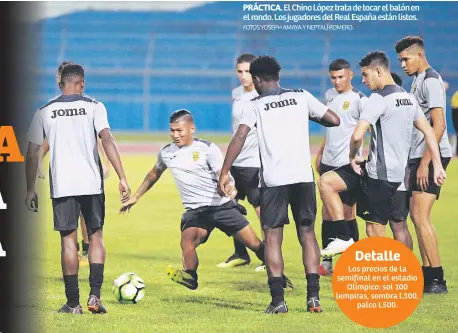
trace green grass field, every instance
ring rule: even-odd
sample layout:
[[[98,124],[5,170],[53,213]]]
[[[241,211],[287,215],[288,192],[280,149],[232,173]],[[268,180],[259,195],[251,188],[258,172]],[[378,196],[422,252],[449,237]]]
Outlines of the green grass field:
[[[353,323],[342,313],[332,298],[331,279],[321,278],[321,297],[324,310],[323,314],[308,314],[305,310],[305,283],[299,245],[292,226],[286,227],[283,247],[285,262],[285,271],[295,284],[296,289],[285,294],[290,313],[284,316],[267,316],[263,312],[270,299],[265,273],[255,273],[254,269],[258,262],[252,254],[253,263],[247,267],[225,270],[219,269],[215,266],[232,253],[232,240],[221,232],[215,230],[208,242],[198,249],[200,262],[199,273],[199,290],[191,291],[169,280],[165,273],[166,265],[181,266],[180,235],[180,220],[183,210],[176,187],[168,170],[159,182],[126,216],[119,216],[119,201],[116,178],[113,173],[106,182],[107,206],[105,234],[107,257],[102,297],[109,313],[102,316],[91,315],[85,310],[84,316],[72,316],[53,313],[65,302],[64,288],[61,278],[59,233],[53,231],[52,212],[48,194],[48,180],[44,181],[40,191],[43,232],[45,236],[44,251],[38,254],[42,271],[40,275],[40,304],[38,308],[38,323],[44,332],[162,332],[254,332],[267,333],[324,332],[329,333],[377,332],[382,330],[367,329]],[[433,218],[440,241],[440,248],[450,293],[444,296],[426,296],[416,311],[409,319],[397,326],[382,331],[395,332],[434,332],[449,333],[458,332],[456,317],[458,310],[458,289],[457,242],[458,237],[457,218],[455,206],[458,201],[458,163],[455,159],[449,166],[447,183],[434,210]],[[145,299],[137,305],[122,305],[115,302],[111,289],[112,281],[123,272],[135,272],[145,280],[147,288]],[[122,157],[131,187],[134,191],[141,183],[146,173],[155,162],[155,157],[130,155]],[[88,279],[89,269],[84,267],[80,269],[81,302],[84,306],[89,292]],[[249,219],[257,232],[261,229],[253,210],[249,208]],[[320,234],[320,223],[316,224],[316,233]],[[362,222],[359,233],[365,234]],[[322,221],[319,214],[317,222]]]

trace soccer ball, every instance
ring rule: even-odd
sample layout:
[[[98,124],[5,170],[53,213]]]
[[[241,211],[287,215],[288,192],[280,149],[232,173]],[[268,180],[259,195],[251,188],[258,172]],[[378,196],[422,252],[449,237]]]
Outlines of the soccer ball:
[[[116,279],[115,279],[113,284],[112,291],[114,294],[117,301],[121,303],[127,304],[131,303],[135,304],[140,301],[144,297],[145,293],[145,284],[141,277],[134,273],[124,273]]]

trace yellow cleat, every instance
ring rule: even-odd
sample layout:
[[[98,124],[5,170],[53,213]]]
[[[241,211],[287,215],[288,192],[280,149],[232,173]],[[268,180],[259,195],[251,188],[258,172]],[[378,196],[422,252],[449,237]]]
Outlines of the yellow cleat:
[[[249,259],[242,258],[235,254],[234,254],[225,261],[217,265],[218,268],[230,268],[240,266],[249,265],[250,263],[250,259],[248,258]]]
[[[192,290],[193,290],[197,289],[198,285],[198,284],[197,280],[193,278],[190,274],[185,271],[181,269],[176,269],[170,265],[166,268],[166,272],[170,279],[175,282],[184,286]]]

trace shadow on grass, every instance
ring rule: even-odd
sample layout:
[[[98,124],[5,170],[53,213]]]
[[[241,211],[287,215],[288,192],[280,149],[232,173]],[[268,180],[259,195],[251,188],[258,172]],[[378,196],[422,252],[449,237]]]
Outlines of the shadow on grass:
[[[162,298],[161,301],[165,303],[175,303],[179,302],[197,304],[216,306],[217,307],[236,310],[247,311],[259,312],[259,310],[264,305],[255,303],[238,301],[226,299],[222,299],[214,297],[198,296],[179,296],[173,299],[169,298]]]

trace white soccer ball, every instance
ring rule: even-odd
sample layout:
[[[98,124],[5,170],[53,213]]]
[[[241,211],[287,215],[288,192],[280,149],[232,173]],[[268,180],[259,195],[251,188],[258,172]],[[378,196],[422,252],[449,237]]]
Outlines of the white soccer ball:
[[[145,292],[145,284],[141,277],[134,273],[124,273],[120,276],[114,280],[112,290],[114,294],[117,301],[121,303],[127,304],[131,303],[135,304],[144,298]]]

